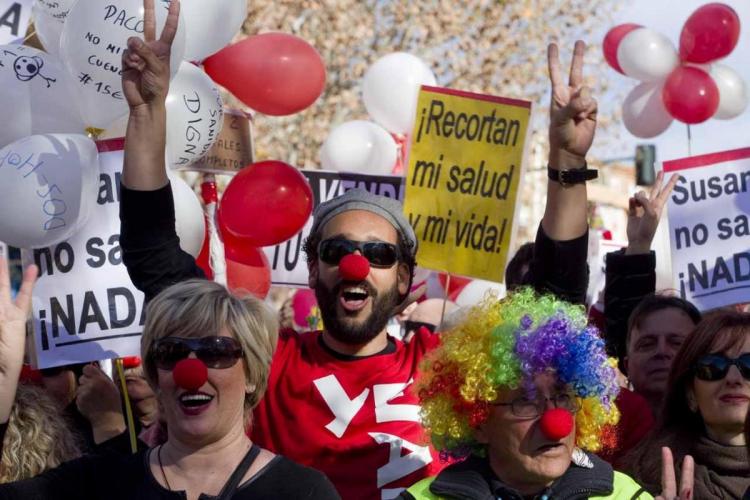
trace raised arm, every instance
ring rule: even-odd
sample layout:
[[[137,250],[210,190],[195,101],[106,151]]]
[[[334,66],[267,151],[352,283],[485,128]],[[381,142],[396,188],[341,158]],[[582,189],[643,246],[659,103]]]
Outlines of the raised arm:
[[[130,189],[145,191],[155,190],[166,185],[168,181],[164,158],[166,142],[166,99],[169,87],[171,46],[178,28],[180,5],[178,0],[173,0],[170,5],[167,20],[160,37],[156,38],[155,8],[153,0],[144,0],[144,40],[134,36],[128,40],[128,48],[123,55],[122,87],[130,110],[126,139],[122,183]]]
[[[525,281],[541,292],[550,292],[569,302],[584,303],[588,280],[587,251],[588,245],[587,194],[585,182],[568,184],[548,178],[546,207],[534,246],[534,255]],[[562,73],[557,46],[551,43],[548,48],[548,66],[551,88],[549,139],[550,143],[549,163],[550,175],[565,170],[580,170],[586,167],[586,155],[593,141],[596,124],[597,104],[587,87],[583,85],[583,64],[585,45],[582,41],[576,41],[567,84]]]
[[[11,297],[11,290],[8,264],[5,258],[0,258],[0,454],[2,450],[2,436],[7,425],[15,398],[18,381],[23,362],[25,345],[26,321],[31,309],[33,285],[38,273],[37,267],[33,265],[25,269],[22,285],[14,302]]]
[[[548,48],[548,68],[552,88],[551,92],[549,138],[550,145],[549,168],[557,171],[564,170],[581,169],[586,166],[586,155],[592,144],[596,126],[597,102],[591,95],[590,89],[583,84],[583,68],[585,45],[580,39],[575,44],[568,82],[565,83],[560,65],[557,45],[551,43]],[[542,227],[548,237],[556,241],[572,240],[585,234],[588,230],[587,213],[587,195],[585,182],[564,186],[559,182],[548,180],[547,200]]]
[[[165,161],[166,113],[165,102],[169,86],[169,59],[179,20],[179,0],[171,0],[167,21],[159,39],[156,38],[154,0],[144,0],[144,40],[132,37],[128,42],[128,49],[123,56],[122,86],[130,109],[125,148],[120,211],[123,260],[136,287],[143,291],[148,300],[170,285],[186,279],[204,276],[192,256],[181,250],[175,228],[174,202],[166,173]]]
[[[605,311],[606,328],[605,335],[609,352],[622,360],[626,352],[627,323],[632,312],[642,299],[655,291],[656,279],[656,257],[651,247],[664,207],[678,179],[676,174],[672,176],[666,186],[663,186],[664,173],[660,171],[649,195],[641,190],[629,199],[629,203],[627,228],[628,246],[624,250],[608,254],[606,258]]]

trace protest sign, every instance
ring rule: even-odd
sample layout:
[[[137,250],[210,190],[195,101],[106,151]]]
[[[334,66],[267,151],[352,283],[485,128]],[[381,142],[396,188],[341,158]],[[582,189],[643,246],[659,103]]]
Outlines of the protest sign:
[[[301,170],[302,174],[306,177],[312,189],[315,207],[322,203],[342,194],[350,189],[357,188],[363,189],[375,194],[403,200],[403,178],[399,176],[377,176],[316,170]],[[285,242],[278,245],[263,248],[269,262],[272,272],[272,284],[296,287],[308,287],[308,271],[302,245],[309,234],[312,226],[312,216],[300,232]]]
[[[34,347],[37,366],[41,368],[140,354],[140,334],[143,324],[143,295],[133,285],[122,262],[122,252],[119,245],[120,222],[119,217],[120,180],[123,163],[123,139],[97,142],[100,153],[99,189],[96,206],[86,224],[69,239],[51,247],[23,251],[25,264],[35,263],[39,267],[40,275],[35,287],[33,297]]]
[[[515,209],[531,107],[530,102],[433,87],[423,86],[419,96],[409,159],[404,210],[419,239],[419,262],[422,267],[499,282],[504,281],[504,270],[513,232]]]
[[[0,45],[22,43],[26,34],[27,29],[31,17],[33,0],[0,0]]]
[[[668,202],[668,216],[672,255],[672,272],[675,286],[683,298],[693,302],[701,311],[750,301],[750,148],[736,150],[665,162],[663,166],[667,174],[678,173],[680,177]]]
[[[185,165],[184,169],[219,174],[233,174],[254,162],[254,156],[252,132],[252,118],[244,112],[226,109],[224,113],[224,123],[216,142],[204,157],[189,165]],[[179,170],[184,168],[177,165],[175,169]]]

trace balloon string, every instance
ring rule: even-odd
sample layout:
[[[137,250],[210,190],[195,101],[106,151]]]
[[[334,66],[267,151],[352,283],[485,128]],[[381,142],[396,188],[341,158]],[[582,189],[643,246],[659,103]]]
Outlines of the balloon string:
[[[445,289],[445,294],[444,301],[442,307],[440,325],[442,325],[444,321],[447,302],[449,298],[450,283],[451,279],[451,274],[447,273]]]
[[[223,285],[227,285],[225,253],[224,247],[219,234],[216,222],[216,210],[218,199],[218,195],[216,187],[215,178],[212,174],[205,174],[201,185],[202,195],[204,200],[208,223],[209,241],[209,264],[214,274],[214,281]]]
[[[692,143],[691,129],[690,124],[686,124],[687,130],[687,135],[688,155],[689,157],[692,156],[692,146],[691,141]]]
[[[125,402],[127,425],[130,439],[131,451],[133,454],[137,453],[137,440],[135,432],[135,428],[133,414],[129,396],[127,390],[123,367],[123,362],[121,358],[117,358],[115,361],[115,365],[117,370],[123,396]]]

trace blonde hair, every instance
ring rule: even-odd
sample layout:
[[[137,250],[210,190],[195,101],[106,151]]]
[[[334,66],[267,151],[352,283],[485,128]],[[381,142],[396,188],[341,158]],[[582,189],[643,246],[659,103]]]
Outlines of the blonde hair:
[[[234,295],[221,285],[207,280],[195,279],[176,284],[162,291],[148,304],[141,344],[141,354],[146,378],[155,390],[158,385],[157,367],[150,353],[155,340],[170,336],[192,338],[218,334],[225,327],[242,346],[246,383],[249,389],[245,398],[245,408],[247,413],[258,404],[266,390],[271,362],[278,338],[278,324],[275,316],[262,301],[250,295],[239,297]]]
[[[64,416],[61,407],[41,388],[21,383],[17,390],[16,398],[10,415],[0,462],[0,483],[7,483],[30,478],[70,460],[81,456],[82,452],[78,436]]]

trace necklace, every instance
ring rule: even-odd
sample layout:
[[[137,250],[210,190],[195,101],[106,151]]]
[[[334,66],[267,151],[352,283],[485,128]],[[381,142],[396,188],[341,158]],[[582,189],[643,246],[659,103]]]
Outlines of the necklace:
[[[157,459],[159,464],[160,470],[164,479],[168,490],[172,492],[172,489],[170,485],[167,477],[164,470],[161,458],[161,453],[163,445],[160,445],[157,451]]]

